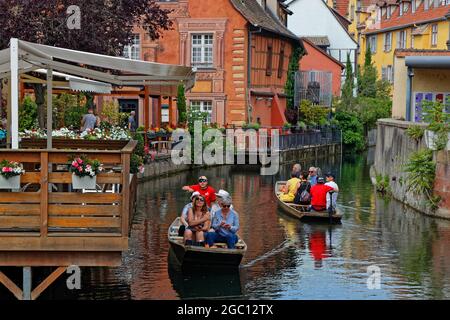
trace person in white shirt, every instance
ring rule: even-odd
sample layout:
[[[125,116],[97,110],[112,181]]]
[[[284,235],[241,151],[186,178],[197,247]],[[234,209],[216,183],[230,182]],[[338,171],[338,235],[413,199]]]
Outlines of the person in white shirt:
[[[329,194],[327,196],[327,207],[328,209],[332,203],[332,208],[336,208],[337,203],[337,199],[339,191],[339,188],[337,184],[334,180],[335,180],[335,175],[331,173],[328,173],[324,176],[326,177],[326,181],[328,181],[324,184],[331,187],[335,190],[331,193],[330,191]],[[332,198],[332,202],[330,202],[330,198]],[[330,192],[332,196],[331,197],[329,196]]]

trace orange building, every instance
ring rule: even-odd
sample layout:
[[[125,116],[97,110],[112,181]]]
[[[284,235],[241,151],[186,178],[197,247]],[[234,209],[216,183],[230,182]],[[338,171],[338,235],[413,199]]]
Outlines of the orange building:
[[[188,106],[197,107],[208,113],[208,122],[223,125],[241,125],[247,122],[259,122],[264,126],[281,126],[285,121],[286,98],[284,91],[290,58],[295,46],[302,46],[301,41],[286,28],[288,16],[290,12],[281,0],[170,0],[157,2],[164,9],[172,10],[170,16],[173,22],[173,29],[164,33],[162,38],[156,41],[151,41],[142,28],[136,27],[134,43],[126,48],[124,54],[130,58],[148,61],[192,66],[197,69],[196,86],[186,94]],[[142,96],[130,94],[126,99],[116,96],[125,112],[135,108],[138,113],[139,125],[144,123],[144,117],[148,118],[149,123],[156,125],[162,122],[176,122],[176,105],[170,97],[159,97],[150,89],[151,100],[146,108]]]
[[[299,66],[301,71],[315,72],[319,71],[324,72],[328,72],[332,74],[332,87],[331,89],[333,96],[340,96],[341,92],[341,77],[342,71],[345,67],[344,65],[321,48],[312,41],[315,39],[309,39],[305,37],[302,38],[306,53],[302,58]]]

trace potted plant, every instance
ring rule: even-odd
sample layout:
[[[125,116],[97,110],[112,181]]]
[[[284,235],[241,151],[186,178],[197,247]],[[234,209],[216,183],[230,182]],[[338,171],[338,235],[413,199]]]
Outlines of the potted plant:
[[[7,160],[0,161],[0,189],[20,189],[20,175],[24,174],[25,172],[23,169],[22,165],[16,162],[11,162]]]
[[[283,127],[283,131],[287,133],[289,133],[292,125],[290,123],[286,122],[287,123],[284,123]]]
[[[78,157],[74,157],[71,161],[69,170],[72,174],[72,183],[73,189],[77,190],[82,189],[96,189],[96,175],[103,170],[101,163],[97,160],[90,160],[83,156]]]
[[[150,128],[147,132],[147,138],[150,139],[155,139],[157,136],[155,130],[151,129]]]

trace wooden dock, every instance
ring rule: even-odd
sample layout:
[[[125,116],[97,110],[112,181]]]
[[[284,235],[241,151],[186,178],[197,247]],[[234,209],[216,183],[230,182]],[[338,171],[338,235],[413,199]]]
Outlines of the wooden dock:
[[[127,250],[131,218],[135,208],[137,177],[130,175],[130,157],[136,145],[136,141],[131,141],[120,150],[66,150],[54,149],[50,150],[38,149],[0,150],[0,159],[21,162],[27,171],[21,178],[21,190],[16,192],[0,192],[0,266],[24,267],[24,287],[20,290],[7,276],[0,271],[0,282],[4,285],[19,299],[35,299],[70,266],[120,266],[122,259],[122,252]],[[57,171],[67,165],[71,155],[85,155],[91,159],[98,159],[108,170],[97,175],[98,190],[87,193],[71,190],[72,174],[65,170]],[[31,287],[31,267],[56,266],[55,271],[33,291]]]

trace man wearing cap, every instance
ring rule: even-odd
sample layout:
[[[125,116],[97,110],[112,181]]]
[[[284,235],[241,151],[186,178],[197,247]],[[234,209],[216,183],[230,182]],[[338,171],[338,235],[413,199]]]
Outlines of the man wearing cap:
[[[337,200],[339,189],[339,188],[335,181],[335,175],[332,173],[327,173],[325,176],[327,181],[324,185],[332,187],[334,190],[334,192],[329,192],[331,193],[331,197],[329,196],[327,196],[327,208],[329,208],[331,204],[333,208],[336,208]],[[330,201],[330,198],[332,198],[332,201]]]
[[[317,184],[311,187],[310,193],[311,195],[311,208],[316,211],[322,211],[327,209],[327,194],[329,191],[336,190],[332,187],[327,185],[325,185],[325,179],[322,177],[318,177],[317,180]]]
[[[208,181],[207,177],[203,176],[200,176],[198,182],[199,182],[197,185],[185,186],[182,189],[186,191],[193,192],[197,191],[198,192],[205,198],[206,204],[210,209],[211,207],[212,202],[216,201],[216,198],[215,189],[208,185]]]
[[[313,186],[317,184],[317,178],[318,180],[317,173],[317,168],[313,167],[310,167],[309,170],[309,181],[312,187]]]
[[[240,227],[239,222],[239,217],[236,211],[232,209],[231,210],[232,200],[230,197],[228,197],[221,199],[220,204],[221,209],[216,212],[212,221],[212,228],[215,231],[206,233],[206,241],[209,246],[213,248],[214,243],[223,242],[227,243],[227,247],[230,249],[234,249],[237,242],[238,238],[236,234]]]

